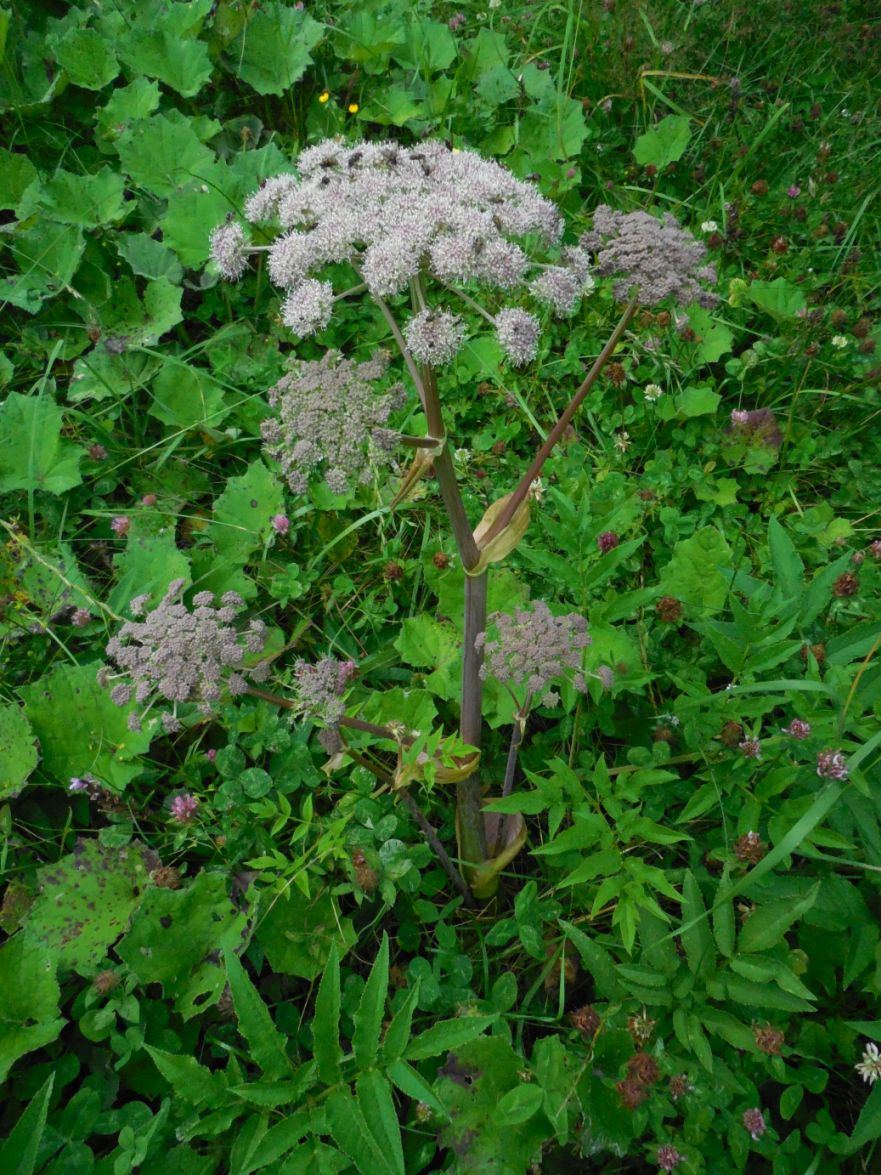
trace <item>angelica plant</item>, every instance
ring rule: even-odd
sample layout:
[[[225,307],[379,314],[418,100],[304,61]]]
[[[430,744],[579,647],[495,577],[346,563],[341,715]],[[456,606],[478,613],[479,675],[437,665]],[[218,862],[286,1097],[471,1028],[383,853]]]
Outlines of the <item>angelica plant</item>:
[[[532,185],[491,160],[432,141],[408,148],[392,142],[346,144],[330,139],[302,151],[292,172],[269,179],[245,204],[245,225],[229,218],[211,236],[211,258],[224,279],[239,280],[256,257],[282,294],[281,319],[297,338],[308,338],[325,329],[342,299],[366,299],[379,309],[407,379],[382,387],[389,359],[379,353],[360,363],[329,350],[320,361],[298,361],[269,394],[270,415],[263,426],[264,444],[294,493],[303,493],[316,475],[335,493],[368,480],[398,444],[417,450],[395,503],[429,470],[433,471],[466,578],[459,739],[459,755],[448,753],[441,767],[456,781],[459,858],[467,878],[487,866],[497,846],[487,841],[479,763],[484,679],[493,675],[514,692],[517,708],[505,789],[511,789],[517,747],[534,702],[554,703],[553,682],[567,681],[584,690],[581,653],[589,642],[585,620],[579,616],[555,617],[544,601],[513,617],[493,616],[494,637],[487,631],[487,569],[512,551],[528,527],[531,498],[544,464],[627,329],[638,306],[665,302],[713,304],[705,285],[715,278],[702,246],[669,216],[596,208],[593,227],[576,242],[564,242],[564,222],[559,210]],[[456,474],[441,389],[442,377],[474,333],[492,329],[506,363],[520,368],[537,358],[545,315],[570,319],[605,276],[624,308],[606,343],[516,485],[496,500],[481,520],[468,519]],[[338,736],[349,726],[395,742],[409,782],[419,756],[435,771],[441,760],[423,750],[407,759],[407,746],[421,748],[420,733],[373,726],[345,713],[344,695],[351,675],[329,659],[295,671],[295,700],[246,687],[297,712],[323,718],[341,752],[372,766]],[[408,436],[388,426],[408,394],[415,393],[426,423],[425,436]]]

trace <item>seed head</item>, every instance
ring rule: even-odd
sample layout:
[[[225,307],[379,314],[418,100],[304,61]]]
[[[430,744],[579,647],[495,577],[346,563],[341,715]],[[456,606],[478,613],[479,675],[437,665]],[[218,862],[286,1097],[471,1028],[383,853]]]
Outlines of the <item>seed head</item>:
[[[785,1040],[783,1032],[769,1025],[761,1026],[753,1023],[752,1029],[755,1042],[759,1050],[769,1055],[779,1055]]]
[[[620,537],[616,532],[607,531],[600,533],[597,537],[597,545],[601,554],[605,554],[618,546],[620,542]]]
[[[838,598],[846,598],[855,595],[859,589],[859,578],[854,572],[848,571],[838,577],[833,584],[832,593],[833,597]]]
[[[766,847],[757,832],[750,831],[738,838],[734,845],[734,850],[736,858],[744,863],[757,864],[766,855]]]

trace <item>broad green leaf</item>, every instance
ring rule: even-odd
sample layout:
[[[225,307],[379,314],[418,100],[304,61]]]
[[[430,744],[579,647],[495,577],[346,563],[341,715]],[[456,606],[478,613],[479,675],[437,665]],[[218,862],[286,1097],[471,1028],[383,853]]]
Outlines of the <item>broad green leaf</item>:
[[[116,585],[110,597],[110,605],[116,612],[123,612],[133,597],[150,593],[153,604],[158,604],[171,582],[177,579],[190,580],[190,568],[186,555],[178,549],[173,533],[166,532],[161,534],[143,533],[137,522],[127,537],[125,550],[114,558],[114,571],[117,578]]]
[[[391,1168],[398,1175],[405,1175],[405,1169],[400,1127],[388,1078],[373,1069],[359,1077],[356,1084],[357,1103],[377,1145],[388,1160]]]
[[[309,1133],[321,1127],[315,1109],[297,1111],[284,1117],[269,1129],[251,1155],[247,1164],[237,1175],[247,1175],[271,1165],[290,1151]]]
[[[768,533],[769,548],[776,578],[784,597],[791,599],[797,597],[802,591],[804,580],[804,565],[791,539],[776,517],[772,516],[769,522]]]
[[[106,105],[98,109],[96,116],[98,133],[105,138],[114,141],[126,133],[133,123],[146,119],[158,108],[160,97],[159,84],[137,77],[130,85],[115,89]]]
[[[634,147],[634,157],[641,166],[652,165],[660,170],[679,160],[687,148],[691,138],[690,119],[685,116],[670,114],[637,138]]]
[[[164,244],[153,239],[145,233],[123,233],[117,239],[117,247],[120,254],[135,274],[154,280],[164,277],[173,284],[179,284],[183,276],[183,268],[174,253]]]
[[[79,463],[83,454],[83,449],[61,439],[63,420],[62,410],[49,395],[25,396],[13,391],[0,408],[0,491],[37,490],[59,494],[80,484]]]
[[[442,1053],[456,1049],[479,1036],[498,1019],[497,1014],[490,1014],[443,1020],[413,1038],[403,1054],[407,1061],[416,1061],[436,1056]]]
[[[284,512],[283,494],[279,484],[259,458],[252,462],[245,474],[230,478],[223,492],[215,501],[213,519],[206,532],[220,556],[229,562],[241,565],[256,551],[264,546],[271,533],[271,517]]]
[[[450,700],[458,695],[461,678],[461,656],[460,639],[454,626],[450,623],[443,623],[427,613],[404,620],[399,634],[394,644],[405,664],[432,669],[424,678],[425,685],[438,697]]]
[[[146,386],[162,362],[161,358],[131,348],[117,354],[100,344],[76,360],[68,388],[67,399],[73,404],[104,400],[109,397],[120,398],[132,396]]]
[[[111,702],[109,690],[97,684],[96,675],[102,664],[93,662],[81,665],[61,664],[21,690],[25,710],[40,743],[42,771],[67,788],[71,778],[91,773],[120,790],[141,770],[141,764],[132,761],[148,749],[151,737],[147,730],[137,733],[128,730],[128,719],[133,707],[120,707]]]
[[[24,194],[16,211],[22,221],[36,214],[44,215],[63,224],[92,228],[118,221],[124,213],[123,194],[125,183],[123,176],[105,166],[93,174],[79,175],[59,169],[51,179],[34,182]]]
[[[354,1015],[354,1031],[352,1041],[356,1064],[362,1069],[367,1069],[376,1062],[388,988],[389,956],[388,936],[384,933],[381,945],[364,989],[359,1006]]]
[[[498,1103],[497,1112],[501,1124],[516,1125],[526,1121],[534,1115],[541,1107],[544,1100],[544,1091],[540,1086],[532,1084],[525,1084],[516,1086],[505,1094]]]
[[[327,1119],[333,1139],[352,1161],[360,1175],[400,1175],[398,1168],[394,1165],[393,1158],[386,1153],[375,1140],[358,1102],[347,1087],[336,1090],[326,1101]]]
[[[795,901],[787,900],[769,901],[753,911],[741,927],[738,937],[738,947],[741,952],[752,953],[771,949],[783,940],[790,927],[810,910],[816,901],[820,890],[820,885],[818,881],[801,900]]]
[[[713,969],[716,958],[711,934],[706,917],[706,908],[697,882],[691,871],[685,871],[682,889],[683,896],[682,913],[684,927],[681,936],[690,972],[694,974],[706,974]]]
[[[17,263],[19,274],[0,280],[0,305],[6,301],[32,314],[37,313],[43,302],[67,290],[79,266],[85,246],[85,242],[80,228],[38,218],[36,223],[23,231],[17,231],[9,237],[7,243]]]
[[[129,932],[116,948],[116,952],[142,984],[161,983],[165,996],[186,1019],[204,1012],[219,1000],[227,981],[226,971],[217,960],[221,951],[239,949],[246,916],[229,900],[224,875],[201,871],[190,884],[176,891],[151,886],[142,902]]]
[[[308,902],[299,895],[288,902],[282,898],[274,901],[260,918],[255,934],[256,941],[265,952],[272,970],[280,974],[297,976],[311,980],[322,973],[328,960],[332,946],[336,946],[338,956],[346,953],[358,939],[351,918],[342,916],[335,900],[329,893],[323,892]]]
[[[566,921],[560,919],[560,925],[578,952],[583,965],[593,978],[596,989],[601,998],[609,1000],[621,1000],[626,994],[616,974],[615,962],[606,950],[577,927]]]
[[[798,312],[806,307],[806,297],[803,289],[784,278],[779,277],[771,281],[752,281],[749,286],[747,292],[753,303],[779,322],[794,318]]]
[[[39,1091],[32,1097],[9,1134],[0,1146],[0,1169],[10,1175],[33,1175],[37,1167],[37,1160],[46,1126],[49,1104],[55,1080],[55,1073],[51,1072]]]
[[[862,1149],[869,1143],[881,1138],[881,1084],[875,1082],[861,1110],[860,1114],[849,1141],[848,1151],[853,1154]]]
[[[0,799],[6,799],[17,794],[37,764],[38,756],[34,733],[24,711],[16,704],[0,705]]]
[[[427,117],[427,110],[424,103],[412,90],[398,86],[383,87],[359,112],[358,118],[362,121],[375,123],[382,126],[404,127],[409,121]]]
[[[70,29],[62,38],[52,42],[57,62],[73,84],[91,90],[100,90],[111,82],[119,73],[119,64],[107,38],[103,37],[96,29],[87,28]]]
[[[340,1065],[341,1051],[339,1037],[340,1003],[341,998],[339,961],[336,944],[332,944],[316,998],[315,1011],[312,1023],[313,1041],[313,1053],[321,1080],[327,1085],[332,1085],[340,1080]]]
[[[392,1063],[388,1070],[388,1076],[393,1083],[402,1093],[416,1101],[420,1101],[431,1107],[435,1114],[444,1120],[448,1119],[449,1115],[444,1105],[438,1098],[431,1087],[413,1066],[409,1065],[402,1060],[398,1059]]]
[[[135,182],[156,196],[169,198],[178,188],[195,180],[201,182],[205,173],[209,173],[214,161],[213,152],[203,144],[189,122],[182,115],[174,119],[164,114],[158,114],[149,118],[136,121],[120,136],[116,144],[122,166]],[[212,226],[206,225],[206,233]]]
[[[812,1002],[792,995],[765,982],[755,982],[734,974],[728,974],[725,978],[725,989],[728,999],[748,1008],[768,1008],[792,1012],[813,1012],[815,1008]]]
[[[133,281],[127,276],[121,276],[115,284],[113,300],[97,308],[97,317],[103,334],[117,338],[124,347],[133,347],[138,345],[153,346],[166,333],[182,320],[181,302],[182,290],[164,278],[149,282],[141,300]]]
[[[661,571],[659,587],[662,593],[680,599],[689,610],[702,614],[718,612],[723,608],[728,594],[728,584],[718,568],[730,566],[732,554],[729,544],[716,528],[707,525],[689,538],[678,541],[674,547],[673,558]]]
[[[244,969],[238,957],[232,949],[225,952],[226,971],[240,1032],[248,1042],[251,1057],[269,1079],[278,1079],[291,1073],[292,1065],[286,1051],[285,1039],[272,1022],[269,1011]]]
[[[38,178],[37,170],[26,153],[12,151],[0,146],[0,208],[7,210],[16,208],[24,192]]]
[[[262,95],[283,95],[301,78],[312,61],[310,52],[323,37],[323,25],[316,21],[307,11],[283,4],[278,0],[270,0],[252,13],[239,40],[232,44],[228,52],[228,67],[241,79]]]
[[[720,394],[707,387],[688,386],[676,398],[676,405],[680,414],[688,418],[710,414],[714,414],[722,398]]]
[[[26,915],[25,932],[29,942],[39,945],[59,967],[87,975],[100,964],[110,947],[126,930],[143,897],[147,882],[147,869],[141,848],[133,844],[122,850],[109,849],[93,839],[79,841],[74,851],[38,872],[40,893]]]
[[[4,995],[0,1003],[0,1083],[5,1080],[12,1065],[23,1055],[47,1045],[58,1037],[66,1022],[59,1014],[60,990],[55,976],[56,964],[54,958],[41,946],[34,944],[21,932],[0,946],[0,989]]]
[[[713,935],[720,954],[728,959],[734,954],[735,928],[732,894],[729,879],[729,869],[726,865],[718,887],[712,909]]]
[[[223,388],[207,371],[170,358],[160,369],[152,385],[152,402],[148,413],[169,426],[186,431],[198,428],[217,428],[231,409],[225,402]]]
[[[413,1015],[418,1000],[419,990],[419,983],[414,983],[408,992],[405,1000],[393,1017],[385,1034],[382,1050],[383,1061],[387,1065],[393,1062],[403,1055],[409,1041]]]
[[[135,29],[120,46],[119,53],[123,61],[134,73],[157,79],[184,97],[192,97],[199,92],[211,76],[212,68],[207,44],[194,38],[182,39],[169,28]]]
[[[725,324],[714,319],[708,311],[698,306],[693,306],[688,310],[689,324],[697,336],[697,356],[700,363],[714,363],[723,355],[731,351],[734,339],[733,333]]]

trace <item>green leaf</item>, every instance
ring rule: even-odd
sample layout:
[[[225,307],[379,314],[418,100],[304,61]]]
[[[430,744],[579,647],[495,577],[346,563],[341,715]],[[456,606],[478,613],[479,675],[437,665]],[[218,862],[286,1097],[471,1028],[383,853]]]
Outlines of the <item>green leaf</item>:
[[[283,95],[301,78],[312,61],[310,52],[323,37],[324,27],[305,11],[282,3],[277,0],[271,0],[253,13],[247,23],[240,39],[233,43],[228,52],[230,70],[261,95]]]
[[[170,29],[160,27],[151,29],[137,29],[120,45],[119,52],[123,61],[134,73],[157,79],[184,97],[192,97],[199,92],[211,76],[212,68],[207,45],[200,40],[182,38]]]
[[[683,903],[682,907],[683,927],[681,938],[691,973],[705,975],[713,970],[716,959],[712,936],[706,918],[706,908],[697,882],[691,871],[686,871],[683,878]]]
[[[768,541],[772,562],[779,586],[785,598],[793,599],[800,595],[804,584],[804,565],[791,539],[776,517],[772,516],[769,522],[768,533]]]
[[[118,61],[106,38],[93,28],[75,28],[69,30],[62,38],[50,41],[53,46],[57,62],[73,84],[91,90],[100,90],[111,82],[119,73]]]
[[[239,1030],[248,1042],[251,1056],[269,1079],[278,1079],[292,1073],[292,1065],[287,1055],[285,1039],[273,1024],[268,1009],[244,969],[238,957],[233,950],[226,950],[225,957],[227,976],[237,1017]]]
[[[698,362],[703,363],[713,363],[732,350],[734,338],[732,331],[723,323],[716,321],[708,311],[698,306],[693,306],[688,310],[689,324],[699,338],[696,345]]]
[[[19,269],[19,274],[0,281],[0,304],[6,301],[34,315],[45,300],[55,297],[67,289],[79,266],[85,246],[82,231],[77,227],[68,226],[40,217],[35,225],[23,231],[16,231],[7,242],[14,255]]]
[[[40,894],[28,911],[24,930],[29,941],[39,945],[59,967],[87,975],[100,964],[109,948],[128,927],[132,915],[141,902],[147,882],[147,870],[141,849],[134,845],[121,850],[109,849],[92,839],[78,841],[74,852],[39,870]]]
[[[389,1082],[387,1078],[375,1070],[371,1070],[358,1078],[356,1085],[357,1103],[364,1116],[372,1136],[382,1153],[388,1159],[390,1167],[397,1175],[405,1175],[405,1169],[400,1127]]]
[[[503,1124],[516,1125],[526,1121],[534,1115],[541,1107],[544,1100],[544,1091],[540,1086],[532,1084],[525,1084],[516,1086],[505,1094],[498,1103],[497,1110],[499,1119]]]
[[[28,777],[37,765],[38,757],[34,733],[23,710],[15,704],[0,705],[0,800],[16,796]]]
[[[116,145],[123,168],[135,182],[156,196],[169,197],[179,188],[194,180],[201,182],[205,173],[209,174],[214,162],[214,153],[201,142],[193,127],[183,116],[173,119],[164,114],[159,114],[134,122],[119,138]],[[206,225],[207,233],[211,226]]]
[[[427,117],[426,106],[413,90],[401,87],[390,86],[380,90],[374,98],[360,110],[358,117],[361,121],[372,122],[382,126],[391,126],[402,127],[410,121]]]
[[[638,137],[634,145],[634,157],[641,166],[652,165],[660,170],[679,160],[686,150],[691,138],[690,119],[686,116],[668,115],[642,135]]]
[[[114,558],[114,572],[118,580],[109,600],[110,605],[116,612],[122,612],[136,595],[151,594],[154,603],[158,603],[173,580],[180,579],[190,582],[190,569],[187,557],[177,547],[173,533],[164,532],[160,534],[141,533],[137,521],[127,537],[125,550]]]
[[[356,1064],[362,1069],[366,1069],[374,1064],[377,1056],[388,988],[389,956],[388,936],[384,932],[381,946],[364,989],[359,1006],[354,1015],[354,1030],[352,1041]]]
[[[0,1148],[0,1169],[10,1175],[33,1175],[37,1167],[37,1160],[46,1126],[49,1104],[55,1080],[54,1070],[32,1098]]]
[[[106,166],[93,174],[79,175],[61,170],[57,171],[51,179],[44,181],[35,181],[24,194],[16,211],[22,221],[39,212],[58,222],[88,228],[93,228],[119,220],[124,210],[123,202],[124,178]]]
[[[116,354],[99,345],[77,359],[68,388],[67,399],[72,404],[103,400],[110,397],[118,399],[130,396],[146,387],[155,371],[163,363],[160,358],[140,351],[127,349],[120,354]]]
[[[159,84],[138,77],[130,85],[115,89],[106,105],[98,109],[96,116],[98,133],[101,137],[114,141],[127,132],[133,123],[146,119],[158,108],[160,97]]]
[[[92,774],[119,789],[139,772],[141,765],[131,762],[150,747],[150,734],[146,731],[135,733],[128,729],[128,716],[134,707],[120,707],[111,702],[109,690],[97,685],[96,674],[102,663],[80,665],[61,664],[21,690],[25,710],[40,744],[42,770],[66,787],[72,777]]]
[[[583,965],[593,978],[597,992],[603,998],[609,1000],[622,1000],[626,993],[617,976],[614,960],[604,948],[571,923],[560,919],[560,925],[570,940],[577,949]]]
[[[416,1061],[436,1056],[447,1051],[454,1050],[479,1036],[499,1018],[496,1014],[490,1014],[443,1020],[413,1038],[404,1053],[405,1060]]]
[[[450,623],[443,623],[427,613],[423,613],[415,617],[404,619],[400,632],[394,644],[405,664],[421,667],[430,667],[433,671],[425,676],[425,685],[438,697],[450,700],[458,695],[461,678],[461,656],[460,639],[454,626]]]
[[[260,920],[254,937],[264,951],[273,970],[280,974],[296,976],[311,980],[321,974],[327,963],[332,947],[336,947],[338,956],[346,953],[358,939],[351,918],[343,917],[334,898],[328,892],[322,892],[309,903],[299,896],[289,901],[282,899],[275,900]]]
[[[802,899],[796,901],[788,900],[770,901],[753,911],[741,927],[738,938],[738,947],[741,952],[750,953],[769,950],[782,941],[789,928],[814,906],[820,890],[820,882],[817,882]]]
[[[16,490],[43,491],[58,495],[80,484],[79,463],[83,454],[83,449],[61,439],[63,420],[62,410],[49,395],[25,396],[13,391],[0,408],[0,493]]]
[[[222,1105],[227,1099],[226,1083],[221,1080],[220,1075],[201,1064],[193,1056],[173,1054],[164,1050],[145,1045],[145,1050],[153,1060],[161,1074],[171,1086],[176,1098],[188,1105],[196,1106],[203,1105],[213,1109]]]
[[[326,1106],[327,1119],[333,1139],[352,1161],[360,1175],[401,1175],[391,1159],[375,1140],[359,1104],[352,1095],[347,1086],[337,1090],[327,1099]]]
[[[815,1008],[812,1002],[778,989],[765,982],[755,982],[734,974],[728,974],[725,978],[725,989],[728,999],[750,1008],[766,1008],[794,1012],[813,1012]]]
[[[676,398],[677,409],[681,415],[689,418],[709,414],[714,414],[722,398],[720,394],[713,391],[707,387],[700,387],[688,386]]]
[[[316,1120],[318,1116],[314,1109],[298,1111],[288,1115],[269,1129],[251,1155],[247,1165],[236,1175],[246,1175],[271,1165],[290,1151],[309,1133],[315,1130],[319,1124]]]
[[[47,1045],[58,1037],[66,1022],[59,1014],[60,991],[55,975],[55,960],[40,946],[36,946],[20,932],[0,946],[0,989],[4,993],[0,1005],[0,1083],[5,1080],[12,1065],[23,1055]]]
[[[796,317],[797,313],[806,307],[806,297],[802,288],[791,283],[787,279],[780,277],[770,281],[754,281],[750,283],[747,292],[754,304],[778,321],[783,321]]]
[[[280,485],[259,458],[252,462],[245,474],[229,479],[223,492],[215,501],[213,519],[206,532],[220,557],[231,563],[243,565],[253,553],[264,546],[271,533],[271,517],[284,512],[284,501]]]
[[[432,1088],[419,1073],[416,1069],[399,1059],[392,1063],[388,1070],[388,1076],[393,1083],[402,1093],[416,1101],[420,1101],[431,1107],[435,1114],[443,1120],[448,1120],[449,1116],[445,1106],[437,1097]]]
[[[161,367],[152,385],[152,403],[149,409],[150,415],[170,426],[185,431],[203,428],[217,428],[231,409],[225,402],[223,387],[204,370],[172,358]]]
[[[16,208],[24,192],[38,177],[37,169],[25,153],[12,151],[0,146],[0,209],[9,210]]]
[[[688,608],[700,614],[716,612],[724,607],[728,594],[728,585],[719,568],[730,566],[732,554],[730,546],[716,528],[709,526],[701,529],[689,538],[678,541],[674,547],[673,558],[661,571],[659,587],[662,593],[680,599]]]
[[[413,1015],[418,1000],[419,990],[419,983],[414,983],[408,992],[405,1000],[393,1017],[384,1037],[382,1051],[383,1061],[387,1066],[402,1056],[409,1041]]]
[[[313,1041],[313,1053],[321,1080],[327,1085],[332,1085],[340,1080],[340,1066],[341,1050],[339,1040],[340,1000],[341,1002],[339,961],[336,944],[332,944],[316,998],[315,1011],[312,1023]]]
[[[179,284],[183,276],[183,268],[172,250],[162,243],[153,239],[145,233],[124,233],[117,238],[117,249],[134,274],[155,280],[163,277],[173,284]]]

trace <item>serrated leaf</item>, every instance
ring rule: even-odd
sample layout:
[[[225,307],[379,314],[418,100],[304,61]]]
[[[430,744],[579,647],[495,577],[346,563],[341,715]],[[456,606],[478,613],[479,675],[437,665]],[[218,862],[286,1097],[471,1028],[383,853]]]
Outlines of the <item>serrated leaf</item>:
[[[211,76],[212,66],[206,43],[193,38],[182,38],[170,29],[160,27],[149,29],[135,29],[121,45],[119,51],[121,59],[134,73],[157,79],[184,97],[192,97],[199,92]]]
[[[312,61],[310,52],[323,37],[324,29],[308,12],[271,0],[251,15],[240,39],[232,44],[228,53],[230,69],[260,95],[282,95],[298,82]]]
[[[91,90],[99,90],[110,83],[119,73],[118,61],[106,38],[93,28],[71,28],[63,37],[52,41],[57,63],[65,72],[72,84]]]
[[[280,485],[259,458],[249,466],[245,474],[229,479],[225,488],[214,504],[213,520],[206,531],[220,557],[232,563],[243,565],[252,553],[264,546],[271,533],[271,517],[284,512],[283,494]]]
[[[363,1114],[375,1142],[388,1161],[391,1170],[397,1175],[405,1175],[405,1169],[400,1127],[389,1082],[387,1078],[375,1070],[371,1070],[359,1077],[356,1083],[357,1103]]]
[[[153,239],[145,233],[124,233],[117,238],[117,250],[135,274],[153,280],[164,278],[173,284],[179,284],[183,276],[183,268],[172,250],[162,243]]]
[[[769,522],[768,533],[769,550],[778,584],[786,598],[793,599],[800,595],[804,581],[804,565],[791,539],[776,517],[772,516]]]
[[[60,991],[55,975],[56,964],[51,955],[19,933],[4,943],[0,949],[0,989],[4,993],[0,1005],[0,1082],[5,1081],[10,1068],[21,1056],[48,1044],[59,1036],[67,1020],[58,1016]]]
[[[606,950],[571,923],[560,919],[560,925],[578,952],[584,967],[592,975],[596,989],[601,997],[608,1000],[619,1000],[625,997],[626,992],[616,973],[615,962]]]
[[[114,141],[127,132],[133,123],[148,118],[158,108],[160,96],[159,84],[138,77],[130,85],[115,89],[107,103],[97,111],[96,118],[98,132],[102,137]]]
[[[687,148],[691,138],[690,119],[686,116],[670,114],[664,118],[638,138],[634,145],[634,155],[637,162],[643,166],[652,165],[660,170],[679,160]]]
[[[190,123],[184,118],[173,119],[164,114],[157,114],[150,118],[136,121],[119,138],[116,145],[122,166],[135,183],[157,196],[169,197],[179,188],[195,180],[201,182],[205,173],[209,172],[214,163],[214,153],[202,143]]]
[[[314,1016],[312,1024],[313,1038],[313,1052],[320,1079],[328,1086],[333,1085],[340,1080],[340,1064],[341,1050],[339,1040],[340,1003],[341,999],[339,961],[336,944],[332,944],[316,999]]]
[[[64,224],[92,228],[117,221],[123,215],[123,194],[125,182],[122,176],[105,166],[95,173],[79,175],[59,169],[49,180],[34,182],[24,194],[17,208],[17,215],[23,220],[37,213],[41,213],[54,220]]]
[[[38,177],[37,169],[26,154],[22,152],[15,152],[0,146],[0,209],[9,210],[16,208],[24,192]]]
[[[352,1041],[356,1063],[362,1069],[368,1069],[376,1061],[388,987],[389,959],[389,944],[387,934],[383,933],[382,942],[364,989],[359,1006],[354,1015],[354,1030]]]
[[[268,1008],[246,973],[236,953],[228,949],[225,953],[226,971],[240,1032],[248,1042],[251,1056],[269,1079],[278,1079],[291,1073],[293,1068],[286,1051],[286,1040],[273,1024]]]
[[[230,410],[225,401],[223,387],[204,370],[171,358],[160,369],[152,385],[152,402],[148,413],[169,426],[186,431],[199,428],[218,428]]]
[[[83,449],[61,439],[63,420],[62,410],[49,395],[25,396],[13,391],[0,409],[0,491],[26,490],[31,491],[40,490],[59,495],[81,483],[79,463],[83,454]]]
[[[226,1100],[227,1094],[225,1085],[216,1073],[198,1062],[193,1056],[174,1054],[145,1044],[145,1050],[153,1060],[158,1070],[171,1086],[177,1099],[186,1104],[195,1106],[204,1105],[210,1108],[217,1108]]]
[[[433,1057],[445,1052],[454,1050],[479,1036],[499,1018],[496,1014],[490,1014],[443,1020],[413,1038],[403,1054],[407,1061],[415,1061]]]
[[[37,1159],[41,1148],[55,1076],[54,1070],[31,1100],[0,1147],[0,1170],[16,1175],[33,1175],[37,1166]]]
[[[17,794],[37,764],[38,756],[35,736],[27,717],[21,708],[14,704],[0,705],[0,800]]]
[[[753,911],[741,927],[738,937],[738,949],[744,953],[752,953],[769,950],[781,942],[789,928],[813,907],[821,888],[818,881],[803,898],[796,901],[788,900],[770,901]]]
[[[461,651],[459,638],[455,627],[449,623],[444,623],[426,613],[404,620],[394,644],[405,664],[418,667],[431,668],[432,672],[425,676],[425,685],[437,696],[444,699],[452,699],[458,695],[461,679]]]
[[[45,301],[67,290],[79,266],[85,245],[81,229],[40,218],[32,227],[14,233],[8,243],[18,265],[19,273],[0,281],[0,304],[7,302],[35,315]]]
[[[388,1065],[402,1056],[409,1041],[413,1015],[417,1004],[419,992],[419,985],[415,982],[408,992],[405,1000],[393,1017],[386,1032],[383,1042],[382,1053],[384,1064]]]
[[[798,313],[806,307],[806,297],[803,289],[784,278],[780,277],[770,281],[754,281],[750,283],[747,293],[753,303],[779,322],[794,318]]]
[[[690,870],[684,874],[682,891],[683,897],[682,911],[683,927],[680,938],[683,944],[689,969],[694,974],[706,974],[713,969],[716,957],[705,905],[697,882]]]
[[[393,1163],[373,1137],[361,1108],[347,1087],[343,1087],[332,1094],[327,1100],[326,1107],[327,1119],[331,1135],[340,1148],[353,1162],[360,1175],[401,1175]]]

